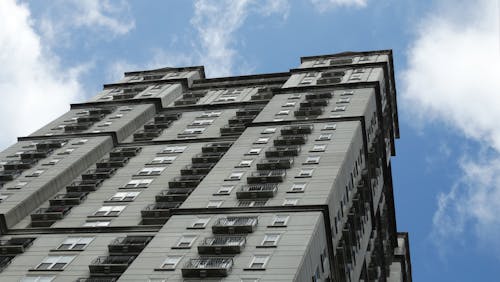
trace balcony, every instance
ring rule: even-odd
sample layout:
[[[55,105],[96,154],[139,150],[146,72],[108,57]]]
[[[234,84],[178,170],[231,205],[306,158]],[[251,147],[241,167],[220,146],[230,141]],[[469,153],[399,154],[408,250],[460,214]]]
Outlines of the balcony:
[[[257,115],[261,112],[262,108],[244,108],[246,109],[241,109],[236,112],[236,116],[239,117],[247,116],[251,116],[255,117]]]
[[[69,140],[46,140],[36,144],[36,150],[41,151],[60,148],[65,145],[68,141]]]
[[[111,242],[108,246],[108,250],[111,255],[117,255],[121,254],[132,255],[132,254],[137,255],[146,247],[148,243],[152,240],[153,236],[128,236],[122,237],[117,238]]]
[[[63,218],[69,213],[72,207],[68,206],[52,206],[47,208],[39,208],[35,213],[31,214],[31,222],[32,220],[31,227],[47,227],[51,226],[54,222]]]
[[[96,114],[94,115],[80,116],[76,118],[76,121],[78,124],[93,123],[97,122],[103,119],[106,116],[103,114]]]
[[[91,192],[96,191],[103,181],[102,179],[96,179],[92,180],[83,180],[75,181],[65,188],[68,193],[75,192]]]
[[[333,97],[332,93],[330,92],[323,92],[321,93],[312,93],[306,94],[305,98],[306,98],[307,101],[321,99],[329,99]]]
[[[284,170],[259,170],[261,171],[252,172],[250,176],[247,177],[247,183],[250,184],[256,184],[275,183],[279,183],[283,182],[286,177],[286,171]]]
[[[113,94],[112,97],[114,101],[121,100],[133,99],[137,94],[138,93],[120,93],[116,94]]]
[[[143,81],[160,80],[166,75],[164,74],[151,74],[149,75],[144,75],[143,77]]]
[[[212,232],[215,234],[241,234],[252,233],[255,229],[257,225],[258,221],[257,217],[229,216],[231,217],[223,217],[218,219],[212,226]]]
[[[174,177],[174,179],[168,182],[169,189],[170,188],[193,188],[197,187],[199,183],[203,180],[204,176],[205,175],[181,175],[183,176]]]
[[[88,170],[84,173],[81,176],[82,180],[90,180],[105,179],[109,178],[116,172],[116,168],[95,168],[97,169],[92,169]]]
[[[192,163],[194,164],[205,163],[216,163],[224,156],[224,152],[216,152],[212,153],[203,153],[195,155],[192,159]]]
[[[147,132],[155,132],[159,129],[163,130],[164,129],[168,128],[171,125],[172,121],[168,121],[164,122],[150,122],[144,125],[144,131]]]
[[[8,240],[0,240],[0,254],[3,255],[14,255],[19,254],[25,252],[26,249],[32,245],[32,242],[36,239],[34,238],[26,238],[22,237],[24,238],[12,238]]]
[[[64,126],[64,131],[67,132],[83,131],[89,129],[93,124],[93,122],[82,122],[80,123],[68,124]]]
[[[181,202],[185,201],[190,194],[191,194],[194,189],[188,189],[180,188],[182,189],[174,188],[172,189],[164,190],[160,192],[160,193],[156,195],[155,200],[157,202]]]
[[[240,135],[246,128],[246,126],[240,125],[227,125],[221,128],[220,127],[220,132],[221,136],[225,136]]]
[[[111,152],[109,154],[111,158],[126,157],[134,157],[143,149],[140,147],[122,147],[120,148],[116,148]]]
[[[305,102],[300,103],[300,107],[302,108],[317,107],[324,107],[328,105],[329,104],[329,100],[327,99],[310,99]]]
[[[313,126],[309,124],[302,124],[304,125],[300,125],[286,126],[281,129],[281,135],[296,135],[307,134],[311,134],[313,130]]]
[[[50,204],[50,206],[75,206],[81,204],[86,198],[88,194],[88,192],[69,192],[65,194],[59,194],[54,197],[54,198],[49,200]]]
[[[148,205],[146,208],[141,211],[142,221],[142,225],[160,225],[165,223],[171,215],[171,210],[177,208],[183,203],[179,202],[159,202],[157,203]]]
[[[170,113],[168,114],[159,114],[154,117],[154,122],[157,123],[169,122],[177,120],[182,116],[182,113]]]
[[[323,108],[319,107],[307,107],[309,108],[300,107],[299,110],[294,111],[294,115],[298,117],[317,116],[323,114]]]
[[[92,109],[88,109],[88,115],[102,115],[100,114],[106,115],[112,113],[114,110],[114,108],[90,108]],[[125,90],[124,91],[125,93]]]
[[[288,169],[292,167],[294,160],[293,158],[275,158],[271,159],[264,159],[259,163],[257,165],[257,170],[271,170]]]
[[[199,98],[183,99],[185,98],[178,100],[177,99],[174,103],[175,106],[194,105],[199,101]]]
[[[184,278],[195,278],[218,277],[227,277],[233,266],[233,258],[217,257],[201,257],[196,259],[191,259],[183,266],[182,270],[182,274]]]
[[[322,77],[317,80],[317,85],[334,84],[340,83],[342,81],[342,77]]]
[[[133,261],[135,258],[135,256],[100,256],[90,263],[89,268],[91,275],[107,275],[118,276],[125,272],[128,267]]]
[[[249,199],[266,198],[270,198],[274,197],[277,192],[278,188],[278,185],[274,184],[254,184],[250,185],[245,185],[241,187],[239,191],[236,192],[237,199]]]
[[[287,157],[298,156],[301,150],[299,146],[284,146],[282,147],[274,147],[269,149],[265,152],[265,156],[269,158],[280,157]]]
[[[280,146],[299,145],[304,145],[307,141],[307,135],[284,135],[286,136],[281,136],[277,137],[274,141],[274,146]]]
[[[100,162],[96,163],[96,168],[98,169],[115,168],[119,168],[124,167],[129,160],[129,157],[112,157],[101,160]]]
[[[4,170],[6,171],[0,171],[0,182],[6,182],[11,181],[18,177],[23,172],[20,170],[8,170],[10,171]]]
[[[191,92],[185,93],[182,95],[183,99],[187,99],[200,98],[204,97],[206,94],[206,92],[204,91],[202,92]]]
[[[210,171],[215,165],[216,164],[210,163],[197,163],[190,165],[186,165],[185,167],[181,169],[181,175],[207,175]]]
[[[0,256],[0,272],[1,272],[6,268],[8,267],[11,262],[11,260],[15,257],[13,256]]]
[[[19,155],[19,156],[21,160],[32,159],[42,159],[47,157],[52,153],[53,149],[49,149],[47,150],[29,150],[25,151]]]
[[[262,100],[269,100],[273,97],[273,93],[271,92],[267,92],[269,93],[258,93],[251,96],[251,100],[253,101]]]
[[[133,140],[136,141],[148,141],[153,139],[161,135],[163,129],[157,129],[153,130],[147,130],[149,131],[144,130],[140,130],[133,134]]]
[[[118,278],[112,277],[89,277],[87,278],[80,278],[75,281],[77,282],[116,282]]]
[[[244,236],[227,236],[217,235],[219,236],[214,236],[206,238],[201,242],[199,243],[198,248],[198,253],[204,255],[208,254],[217,255],[239,254],[245,246],[246,240]]]
[[[213,143],[207,144],[202,147],[202,153],[222,153],[227,151],[231,147],[233,143],[231,142],[221,142],[217,143]]]
[[[252,123],[253,119],[254,121],[254,116],[244,116],[242,117],[232,118],[228,120],[228,124],[231,126],[235,126],[242,125],[247,126]]]

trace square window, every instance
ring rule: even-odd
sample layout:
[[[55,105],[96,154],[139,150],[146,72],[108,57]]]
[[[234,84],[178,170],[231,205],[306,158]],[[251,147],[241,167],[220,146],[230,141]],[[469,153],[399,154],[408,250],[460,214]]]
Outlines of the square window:
[[[301,169],[299,173],[296,177],[297,178],[308,178],[312,177],[313,171],[313,169]]]
[[[95,216],[117,216],[124,210],[126,206],[103,206],[92,215]]]
[[[171,247],[174,249],[187,249],[191,247],[197,237],[196,235],[182,235],[182,236],[178,241],[175,247]]]
[[[176,156],[159,156],[161,157],[156,157],[147,164],[171,164],[176,158]]]
[[[295,107],[296,103],[295,101],[291,102],[287,102],[281,107]]]
[[[244,173],[245,172],[233,172],[228,176],[229,177],[224,180],[226,181],[238,181],[243,177]]]
[[[267,264],[269,259],[269,255],[255,255],[252,259],[249,266],[250,269],[265,269],[265,267]]]
[[[293,206],[297,205],[298,201],[298,199],[284,199],[283,204],[283,206]]]
[[[224,185],[220,188],[219,189],[215,195],[230,195],[231,191],[233,190],[235,186],[233,185]]]
[[[268,142],[270,138],[268,137],[259,137],[258,139],[254,141],[254,144],[264,144],[268,143]]]
[[[208,202],[207,207],[208,208],[219,208],[223,203],[223,201],[221,200],[212,200]]]
[[[282,116],[284,115],[288,115],[290,112],[290,110],[280,110],[276,115]]]
[[[70,256],[64,255],[58,256],[52,255],[54,256],[48,256],[42,260],[42,262],[35,267],[35,270],[61,270],[65,268],[76,256]]]
[[[304,192],[305,189],[307,185],[307,183],[293,183],[291,188],[289,192],[295,193],[299,193]]]
[[[302,164],[319,164],[320,158],[320,156],[308,156],[304,163]]]
[[[58,246],[57,250],[82,250],[84,249],[93,241],[94,237],[68,237]]]
[[[174,255],[170,256],[167,256],[167,257],[164,261],[161,266],[162,269],[175,269],[177,265],[178,265],[182,258],[182,256],[178,255]]]
[[[135,198],[141,193],[139,192],[118,192],[114,194],[108,201],[115,202],[129,202],[135,200]]]
[[[204,229],[210,220],[212,218],[208,217],[199,217],[194,221],[188,229]]]
[[[245,160],[241,160],[239,164],[235,167],[243,168],[241,167],[250,167],[252,163],[255,160],[251,159],[243,159]]]
[[[316,141],[326,141],[331,140],[332,134],[320,134],[318,138],[317,137]]]
[[[321,129],[325,131],[328,130],[336,130],[336,125],[335,123],[332,123],[324,125],[323,129]]]
[[[331,111],[334,112],[339,112],[344,111],[346,110],[346,106],[337,106]]]
[[[245,154],[248,155],[259,155],[262,150],[262,148],[252,148]]]
[[[260,246],[263,247],[275,247],[280,237],[280,234],[265,234]]]
[[[312,148],[311,148],[310,152],[324,152],[326,149],[327,145],[325,144],[316,144],[312,146],[314,147]]]
[[[135,179],[130,181],[122,188],[147,188],[149,185],[153,180],[154,179]]]
[[[275,215],[271,224],[270,227],[286,227],[287,224],[290,217],[287,215]]]
[[[270,128],[267,128],[262,131],[262,134],[273,134],[275,133],[277,129],[274,127]]]
[[[87,221],[82,225],[85,227],[105,227],[110,225],[111,221],[109,220],[100,220],[96,221],[94,220],[90,220],[92,221]]]
[[[187,147],[188,146],[168,146],[162,150],[161,153],[165,154],[180,153],[184,152]]]

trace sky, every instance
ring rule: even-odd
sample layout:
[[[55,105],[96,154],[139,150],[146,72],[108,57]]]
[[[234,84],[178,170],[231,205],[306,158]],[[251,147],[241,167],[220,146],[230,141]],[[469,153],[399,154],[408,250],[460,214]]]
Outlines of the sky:
[[[500,157],[500,55],[500,0],[490,0],[217,0],[174,1],[92,0],[39,0],[28,1],[0,0],[0,150],[14,143],[17,136],[25,136],[67,111],[70,103],[83,101],[97,94],[105,83],[117,81],[127,71],[170,66],[204,65],[208,77],[214,77],[287,71],[298,66],[300,56],[380,49],[393,49],[401,136],[396,145],[396,156],[392,160],[398,231],[409,231],[414,281],[499,281],[500,245]]]

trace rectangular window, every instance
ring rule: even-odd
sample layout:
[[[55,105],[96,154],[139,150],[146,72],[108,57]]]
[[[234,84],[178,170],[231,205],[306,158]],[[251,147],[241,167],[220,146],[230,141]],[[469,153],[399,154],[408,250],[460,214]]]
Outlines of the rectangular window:
[[[252,148],[245,154],[248,155],[259,155],[262,150],[262,148]]]
[[[264,144],[268,143],[268,142],[270,138],[268,137],[259,137],[258,139],[254,141],[254,144]]]
[[[187,128],[181,133],[184,134],[188,135],[193,134],[200,134],[204,132],[205,128],[201,127],[198,127],[194,128]]]
[[[199,117],[205,118],[206,117],[218,117],[220,116],[222,112],[218,111],[214,111],[210,112],[206,112],[202,113]]]
[[[209,201],[207,205],[207,208],[219,208],[223,203],[223,201],[221,200],[211,200],[213,201]]]
[[[260,246],[265,247],[274,247],[276,246],[278,241],[280,237],[280,234],[265,234],[263,241],[262,241]]]
[[[57,250],[82,250],[84,249],[93,241],[94,237],[68,237],[58,246]]]
[[[215,101],[216,102],[227,102],[236,101],[236,96],[220,96],[222,97],[218,97]]]
[[[82,225],[85,227],[105,227],[110,225],[111,221],[109,220],[99,220],[97,221],[93,220],[91,221],[87,221]]]
[[[44,258],[42,262],[35,267],[36,270],[61,270],[65,268],[76,256],[71,256],[64,255],[60,256],[48,256]]]
[[[313,148],[309,151],[312,152],[324,152],[326,149],[327,145],[325,144],[315,144],[314,146],[313,144]]]
[[[340,92],[340,96],[350,96],[354,95],[354,91],[350,90],[347,90],[343,91],[341,94]]]
[[[335,123],[332,123],[328,124],[324,125],[324,126],[322,130],[336,130],[336,125]]]
[[[108,201],[115,202],[129,202],[135,200],[135,198],[141,193],[139,192],[118,192],[114,194]]]
[[[341,97],[341,99],[340,97],[336,103],[339,104],[343,104],[348,103],[350,102],[350,98],[348,97]]]
[[[290,110],[280,110],[276,115],[280,116],[287,115],[290,113]]]
[[[251,261],[249,267],[251,269],[265,269],[269,259],[269,255],[255,255]]]
[[[258,207],[265,206],[267,200],[240,200],[238,203],[238,207]]]
[[[103,123],[96,126],[101,127],[107,127],[111,125],[113,123],[111,122],[103,122]]]
[[[22,278],[21,278],[20,282],[50,282],[54,280],[56,276],[50,276],[44,275],[42,276],[26,276]]]
[[[217,191],[216,195],[230,195],[231,191],[233,190],[235,186],[233,185],[224,185]]]
[[[147,167],[142,169],[136,174],[139,175],[160,175],[161,173],[165,168],[166,167]]]
[[[135,179],[130,181],[123,187],[126,188],[147,188],[149,185],[153,180],[154,179]]]
[[[73,148],[68,148],[63,151],[57,154],[60,155],[68,155],[72,153],[75,149]]]
[[[239,164],[235,167],[243,168],[241,167],[250,167],[253,161],[253,159],[243,159],[245,160],[241,160]]]
[[[212,119],[203,119],[201,120],[195,120],[190,124],[193,126],[197,126],[210,125],[212,124],[214,120]]]
[[[44,170],[38,169],[40,170],[35,170],[35,171],[28,175],[25,176],[27,177],[37,177],[41,175],[41,174],[45,172],[45,170]]]
[[[297,176],[295,177],[298,178],[308,178],[312,177],[313,171],[313,169],[301,169]]]
[[[124,210],[126,206],[103,206],[97,211],[92,215],[96,216],[117,216]]]
[[[57,164],[61,159],[55,158],[43,164],[44,165],[46,166],[53,165]]]
[[[156,157],[148,164],[171,164],[176,158],[176,156],[159,156],[161,157]]]
[[[208,217],[199,217],[194,221],[188,229],[204,229],[210,220],[212,218]]]
[[[298,201],[298,199],[284,199],[283,204],[283,206],[293,206],[297,205]]]
[[[197,236],[195,235],[182,235],[182,236],[178,241],[175,247],[172,248],[186,249],[191,247],[195,240]]]
[[[346,106],[337,106],[331,111],[334,112],[339,112],[344,111],[346,110]]]
[[[290,217],[287,215],[275,215],[271,224],[271,227],[286,227],[289,219]]]
[[[86,143],[87,141],[88,143],[88,139],[80,139],[78,140],[77,140],[73,143],[70,144],[74,145],[82,145]]]
[[[165,154],[180,153],[184,152],[187,147],[188,146],[168,146],[162,150],[161,153]]]
[[[288,96],[288,100],[292,100],[301,99],[302,95],[298,93],[293,93],[289,98]]]
[[[245,172],[233,172],[224,180],[227,181],[237,181],[241,179],[243,177],[244,173]]]
[[[175,269],[177,265],[178,265],[182,258],[182,256],[178,255],[171,255],[173,256],[168,256],[162,264],[161,267],[163,269]]]
[[[304,163],[302,163],[307,165],[310,164],[319,164],[320,158],[320,156],[308,156]]]
[[[305,189],[307,185],[307,183],[293,183],[291,188],[289,192],[298,193],[304,192]]]
[[[273,127],[274,128],[267,128],[262,131],[262,134],[273,134],[275,133],[277,129]]]
[[[332,134],[320,134],[318,138],[317,137],[316,141],[326,141],[331,140]]]
[[[1,193],[0,196],[0,203],[4,202],[10,195],[11,194],[7,194]]]

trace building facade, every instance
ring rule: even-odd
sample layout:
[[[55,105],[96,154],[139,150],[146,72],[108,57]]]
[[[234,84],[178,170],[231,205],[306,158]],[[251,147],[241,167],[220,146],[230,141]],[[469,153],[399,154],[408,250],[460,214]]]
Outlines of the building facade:
[[[412,281],[408,234],[397,231],[390,160],[395,154],[395,141],[399,136],[396,94],[391,50],[354,52],[301,58],[301,65],[290,72],[205,79],[204,67],[168,68],[126,73],[120,82],[104,85],[103,91],[87,102],[72,105],[67,113],[0,153],[0,281],[64,281],[97,282],[120,281],[226,281],[236,282],[311,281]]]

